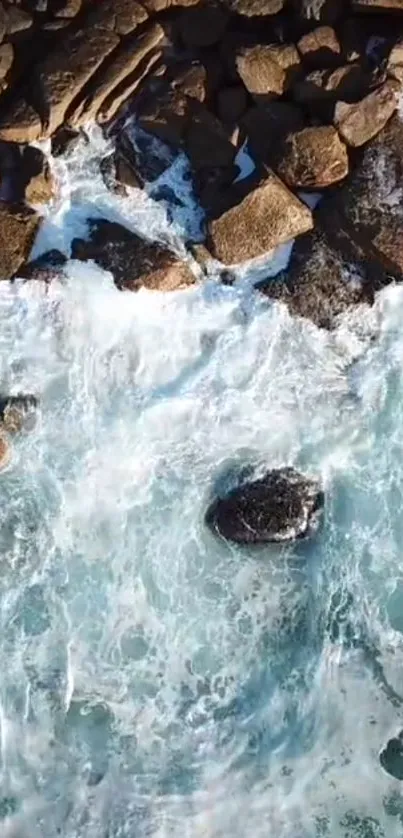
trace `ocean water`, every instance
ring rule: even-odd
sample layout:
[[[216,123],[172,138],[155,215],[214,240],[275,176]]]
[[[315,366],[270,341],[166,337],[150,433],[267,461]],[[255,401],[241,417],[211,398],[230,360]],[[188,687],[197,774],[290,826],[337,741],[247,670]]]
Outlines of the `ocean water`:
[[[117,292],[110,275],[92,264],[69,261],[66,279],[45,287],[40,283],[0,283],[2,389],[10,393],[35,392],[41,399],[36,430],[14,439],[12,463],[0,475],[0,838],[336,838],[400,838],[403,832],[403,791],[400,783],[382,770],[378,756],[388,739],[403,728],[403,287],[390,287],[377,298],[374,309],[356,309],[331,335],[290,317],[286,309],[261,297],[251,288],[263,266],[240,270],[232,287],[219,284],[214,264],[209,279],[189,290],[170,294]],[[322,478],[327,498],[323,527],[312,542],[252,550],[223,543],[206,530],[202,516],[216,488],[246,462],[256,470],[288,464]],[[53,245],[67,252],[72,238],[85,232],[85,217],[96,214],[120,221],[150,237],[167,241],[181,253],[189,230],[196,234],[202,220],[190,196],[185,160],[179,159],[164,179],[180,191],[182,205],[174,210],[135,189],[124,199],[108,193],[99,174],[99,157],[108,144],[94,131],[89,143],[53,163],[59,195],[49,207],[35,253]],[[274,255],[268,272],[274,273],[288,259],[289,247]]]

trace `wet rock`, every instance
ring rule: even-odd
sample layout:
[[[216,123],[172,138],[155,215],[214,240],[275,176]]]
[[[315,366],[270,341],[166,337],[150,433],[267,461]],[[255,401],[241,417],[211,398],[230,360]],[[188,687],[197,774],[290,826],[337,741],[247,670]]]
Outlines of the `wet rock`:
[[[390,739],[384,749],[381,751],[379,759],[382,767],[387,773],[396,779],[402,781],[403,779],[403,731],[398,736]]]
[[[283,95],[295,79],[300,69],[300,59],[297,49],[292,45],[279,46],[275,45],[258,45],[240,50],[236,58],[236,66],[239,74],[247,89],[258,102],[268,101]]]
[[[395,79],[401,84],[403,84],[403,39],[401,39],[394,46],[390,52],[387,63],[387,72],[390,77]]]
[[[317,481],[303,475],[291,468],[271,470],[264,477],[251,482],[247,482],[233,489],[226,497],[216,499],[208,509],[205,518],[206,523],[211,530],[228,540],[244,544],[254,544],[276,542],[289,542],[312,535],[318,528],[321,511],[324,505],[324,495]]]
[[[198,48],[211,46],[218,42],[222,37],[227,25],[229,17],[224,6],[214,5],[207,5],[203,3],[199,3],[198,5],[182,11],[180,15],[178,23],[180,35],[185,46],[191,48]]]
[[[297,45],[304,62],[314,68],[321,68],[331,67],[340,62],[341,48],[339,41],[333,28],[328,26],[321,26],[306,34],[299,40]]]
[[[72,257],[85,261],[92,259],[105,270],[110,271],[118,288],[135,291],[144,288],[151,290],[167,291],[176,290],[191,285],[195,282],[195,277],[188,265],[163,245],[146,241],[118,224],[103,220],[91,220],[89,224],[90,228],[90,241],[75,239],[72,244]]]
[[[277,169],[280,176],[288,186],[296,188],[316,189],[320,190],[338,182],[347,176],[349,169],[349,163],[346,145],[341,141],[337,132],[332,126],[319,126],[304,129],[300,131],[289,134],[280,158],[281,161]]]
[[[38,404],[38,400],[35,396],[30,394],[26,395],[21,394],[16,396],[0,397],[0,433],[3,430],[12,435],[23,430],[32,430],[35,424],[36,418],[36,412]]]
[[[273,15],[278,13],[283,9],[286,0],[227,0],[226,3],[230,9],[238,14],[248,17],[256,17]]]
[[[61,156],[67,152],[71,151],[83,135],[81,131],[72,128],[68,126],[63,126],[58,129],[52,137],[51,144],[52,155],[55,157]]]
[[[398,107],[398,98],[399,86],[397,82],[392,79],[357,103],[349,104],[345,102],[338,102],[335,109],[334,122],[341,136],[347,144],[353,147],[359,147],[365,144],[379,133],[389,120]]]
[[[8,466],[11,459],[11,448],[9,443],[4,434],[0,434],[0,470],[2,470]]]
[[[242,85],[221,88],[217,95],[217,113],[220,120],[225,124],[231,125],[236,124],[247,110],[248,102],[247,93]]]
[[[265,178],[251,188],[248,178],[240,184],[240,199],[238,203],[223,212],[209,223],[209,245],[213,256],[228,266],[263,255],[278,246],[311,229],[313,224],[311,211],[291,193],[287,188],[270,170]]]
[[[44,253],[39,257],[25,264],[19,270],[19,277],[28,280],[42,281],[48,283],[62,275],[64,266],[67,261],[66,256],[56,249],[54,249]]]
[[[379,261],[353,240],[343,227],[340,216],[335,212],[332,201],[322,203],[315,219],[315,231],[298,239],[294,246],[288,269],[277,277],[260,286],[259,290],[272,299],[285,303],[288,307],[292,315],[311,320],[318,328],[332,329],[336,327],[339,316],[359,304],[372,305],[377,291],[391,282],[394,278],[383,269]]]
[[[42,204],[51,200],[54,194],[54,183],[48,162],[43,152],[36,148],[28,146],[23,150],[21,165],[21,176],[25,193],[25,199],[31,204]]]
[[[337,204],[345,231],[351,231],[364,248],[384,265],[385,269],[403,276],[403,218],[401,198],[401,184],[403,180],[403,123],[397,113],[377,137],[366,148],[360,162],[338,195]]]
[[[1,256],[0,279],[11,279],[17,274],[20,267],[27,260],[42,219],[37,213],[22,204],[12,204],[0,203],[0,248]]]

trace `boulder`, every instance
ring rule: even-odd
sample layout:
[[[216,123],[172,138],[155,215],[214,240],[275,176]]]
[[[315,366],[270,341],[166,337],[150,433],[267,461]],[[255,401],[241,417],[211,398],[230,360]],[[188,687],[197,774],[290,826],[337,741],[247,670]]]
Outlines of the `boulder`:
[[[105,220],[89,220],[90,236],[89,241],[75,239],[72,244],[72,257],[84,261],[93,260],[105,270],[110,271],[118,288],[134,291],[144,288],[160,291],[172,291],[192,285],[196,280],[188,265],[163,245],[146,241],[122,226]]]
[[[367,146],[360,162],[336,198],[341,220],[344,228],[354,234],[365,249],[382,263],[386,269],[403,277],[403,217],[401,199],[401,185],[403,181],[403,123],[397,113],[372,143]]]
[[[220,121],[204,107],[193,108],[192,116],[184,132],[184,149],[190,161],[193,170],[197,171],[203,168],[220,167],[230,166],[234,161],[236,150],[228,137],[228,135]]]
[[[346,145],[341,141],[337,132],[332,126],[311,127],[289,134],[282,152],[277,170],[283,181],[292,188],[315,189],[320,190],[338,182],[347,176],[349,169],[349,163]]]
[[[195,48],[208,47],[214,45],[222,38],[228,22],[229,16],[224,6],[200,3],[190,8],[180,12],[178,23],[180,35],[185,46],[190,49]]]
[[[8,37],[11,38],[16,34],[17,34],[31,28],[33,21],[32,15],[23,9],[14,5],[6,7],[6,29]]]
[[[381,752],[379,758],[380,763],[383,769],[391,776],[399,781],[403,781],[403,730],[395,737],[391,738]]]
[[[8,204],[0,202],[0,245],[1,259],[0,278],[4,280],[10,279],[17,275],[20,267],[27,260],[35,239],[36,234],[42,220],[39,215],[22,204]]]
[[[173,89],[183,96],[196,99],[200,102],[204,102],[207,99],[209,88],[206,68],[199,62],[190,63],[190,62],[174,66],[169,74],[170,83]]]
[[[233,489],[224,497],[215,499],[206,512],[205,521],[208,527],[214,532],[227,540],[242,544],[256,544],[289,542],[308,537],[315,533],[318,528],[324,503],[324,495],[319,482],[302,474],[291,468],[284,468],[268,471],[263,477],[250,482],[245,482]]]
[[[66,256],[56,249],[53,249],[44,253],[36,259],[26,263],[19,269],[18,276],[29,281],[40,281],[48,284],[53,280],[62,276],[64,266],[67,261]]]
[[[334,116],[334,123],[345,142],[352,147],[360,147],[376,136],[386,124],[398,107],[398,94],[401,86],[395,80],[390,79],[359,102],[350,104],[342,101],[337,103]]]
[[[236,57],[236,66],[239,74],[247,89],[258,102],[270,101],[283,95],[294,80],[300,69],[300,59],[297,49],[292,45],[279,46],[275,45],[258,45],[253,47],[246,47],[239,51]]]
[[[14,47],[9,43],[5,43],[0,46],[0,80],[1,82],[5,79],[9,72],[13,64],[14,58]]]
[[[328,26],[321,26],[306,34],[299,40],[297,45],[304,62],[314,68],[322,68],[331,67],[340,62],[341,48],[339,41],[333,28]]]
[[[254,179],[246,179],[239,184],[239,202],[224,211],[220,215],[209,222],[208,230],[210,250],[215,258],[227,265],[237,264],[263,255],[280,245],[310,230],[313,224],[311,210],[294,196],[272,171],[268,171],[263,179],[251,188]]]
[[[32,142],[36,140],[41,136],[42,130],[42,122],[39,115],[29,103],[21,96],[17,96],[5,110],[4,108],[0,118],[0,140],[22,144]]]
[[[156,94],[148,99],[139,110],[138,123],[143,130],[176,147],[181,147],[186,127],[190,119],[189,112],[193,101],[179,92],[171,89],[160,94]]]
[[[62,0],[62,2],[59,2],[58,6],[54,13],[56,17],[64,18],[68,19],[73,18],[81,11],[82,4],[82,0]]]
[[[27,146],[23,151],[22,156],[20,172],[21,179],[26,201],[31,204],[42,204],[51,200],[54,194],[54,184],[53,179],[47,159],[41,150],[33,147]]]
[[[274,101],[260,105],[256,105],[248,110],[241,120],[241,126],[244,130],[248,138],[248,148],[255,161],[272,165],[274,161],[278,162],[279,155],[282,153],[286,139],[289,133],[301,130],[305,123],[304,114],[299,107],[289,102]]]
[[[315,70],[296,83],[293,92],[294,97],[297,103],[307,109],[314,115],[325,121],[332,121],[336,104],[339,99],[348,102],[356,102],[368,93],[371,83],[371,75],[357,62],[341,66],[333,70]]]

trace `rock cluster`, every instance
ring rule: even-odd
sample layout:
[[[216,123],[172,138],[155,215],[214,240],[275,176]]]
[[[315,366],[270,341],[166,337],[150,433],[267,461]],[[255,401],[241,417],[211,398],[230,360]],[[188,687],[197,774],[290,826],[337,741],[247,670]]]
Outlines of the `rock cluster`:
[[[106,127],[116,139],[116,152],[100,164],[107,187],[124,193],[127,188],[144,186],[156,161],[140,162],[125,134],[122,116],[129,108],[141,129],[166,144],[173,156],[180,151],[188,155],[195,193],[206,214],[204,252],[231,270],[234,265],[269,253],[279,245],[297,238],[289,271],[261,287],[266,296],[286,302],[294,314],[312,319],[318,326],[331,328],[345,309],[359,302],[371,303],[378,288],[402,275],[402,215],[395,188],[402,169],[402,125],[399,113],[403,80],[403,0],[98,0],[0,0],[0,240],[3,251],[2,278],[45,274],[50,279],[55,266],[25,265],[40,219],[34,208],[52,198],[54,187],[44,155],[29,143],[51,137],[53,154],[60,154],[91,119]],[[92,259],[111,270],[119,288],[177,289],[195,282],[195,275],[185,260],[114,225],[89,220],[89,242],[74,243],[75,258]],[[237,155],[242,146],[250,153],[255,169],[246,179],[240,173]],[[301,192],[324,192],[322,204],[313,212]]]

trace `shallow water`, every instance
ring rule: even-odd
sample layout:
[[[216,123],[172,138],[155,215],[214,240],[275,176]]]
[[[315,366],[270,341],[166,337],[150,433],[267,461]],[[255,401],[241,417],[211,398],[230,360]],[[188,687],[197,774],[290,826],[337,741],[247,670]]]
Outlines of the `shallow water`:
[[[36,430],[16,440],[11,466],[1,474],[0,541],[0,747],[1,763],[0,834],[6,838],[166,838],[180,835],[189,838],[392,838],[403,835],[403,790],[379,765],[379,750],[403,724],[403,641],[399,616],[403,603],[403,478],[403,288],[391,287],[381,294],[373,310],[356,311],[331,335],[289,317],[287,311],[250,290],[259,270],[240,271],[234,287],[221,286],[214,278],[192,289],[167,295],[116,291],[111,276],[92,265],[70,261],[67,280],[44,289],[40,283],[0,284],[2,386],[12,392],[38,392],[42,404]],[[203,526],[203,512],[222,476],[248,461],[255,469],[290,464],[322,478],[327,496],[323,528],[312,542],[288,548],[244,549],[216,540]],[[186,232],[200,224],[179,159],[169,177],[181,188],[184,205],[176,215],[134,190],[126,200],[107,193],[98,174],[99,152],[105,145],[96,132],[89,145],[54,163],[61,196],[51,205],[35,252],[54,246],[68,250],[71,239],[84,231],[87,214],[106,215],[150,236],[170,241],[180,252]]]

